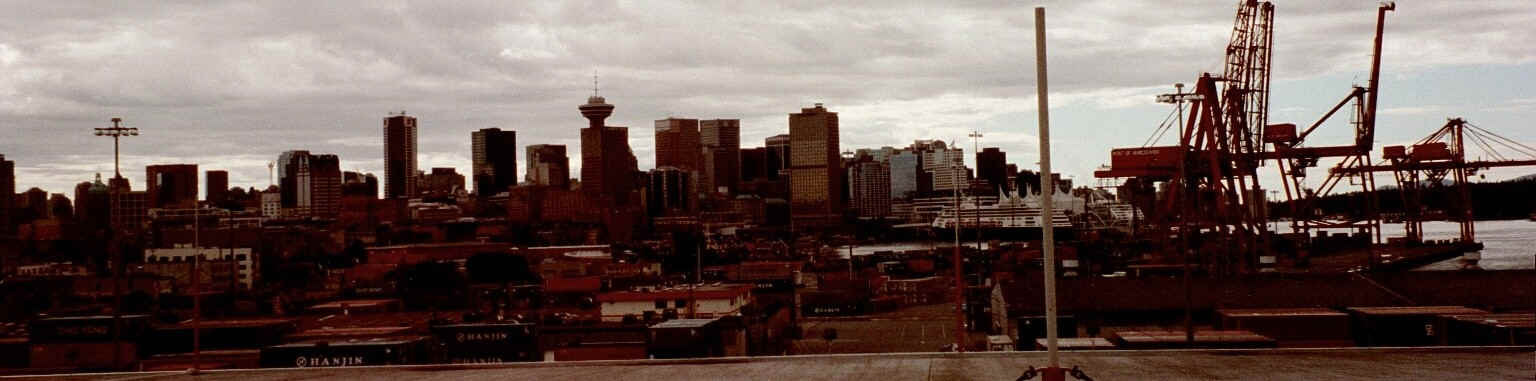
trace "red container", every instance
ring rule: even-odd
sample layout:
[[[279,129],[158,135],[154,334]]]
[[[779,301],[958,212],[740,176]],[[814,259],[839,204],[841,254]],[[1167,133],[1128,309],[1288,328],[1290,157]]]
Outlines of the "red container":
[[[1406,150],[1405,146],[1398,145],[1396,146],[1388,146],[1384,147],[1384,158],[1389,159],[1394,159],[1403,158],[1407,157]]]
[[[1283,124],[1274,124],[1266,126],[1263,137],[1263,141],[1267,143],[1289,143],[1296,140],[1296,127],[1294,124],[1287,123]]]
[[[75,369],[88,370],[111,369],[113,365],[113,356],[114,350],[112,342],[93,342],[89,343],[52,343],[34,344],[31,349],[30,362],[30,367],[45,369]],[[122,342],[119,354],[120,358],[116,365],[131,366],[137,361],[137,345],[130,342]]]
[[[1161,146],[1157,147],[1125,148],[1111,150],[1111,167],[1116,170],[1129,169],[1165,169],[1176,168],[1181,147],[1175,146]]]
[[[1413,146],[1411,154],[1414,159],[1422,161],[1431,160],[1446,160],[1451,158],[1451,154],[1444,142],[1436,142],[1417,145]]]

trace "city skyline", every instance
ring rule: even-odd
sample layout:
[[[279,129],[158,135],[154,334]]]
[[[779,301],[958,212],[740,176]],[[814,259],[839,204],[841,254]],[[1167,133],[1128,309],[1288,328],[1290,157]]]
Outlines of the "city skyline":
[[[571,9],[533,9],[534,16],[511,15],[495,9],[361,8],[359,14],[414,21],[415,32],[440,37],[444,15],[475,14],[465,21],[479,29],[433,51],[441,61],[387,52],[426,49],[378,39],[356,23],[342,22],[345,32],[329,38],[323,26],[300,23],[283,33],[249,31],[238,23],[206,33],[180,33],[206,27],[183,21],[153,25],[178,10],[206,17],[235,11],[226,7],[150,7],[105,17],[107,26],[79,29],[63,14],[38,9],[34,29],[15,19],[0,26],[17,39],[0,42],[0,64],[17,75],[0,79],[0,93],[17,95],[0,106],[0,119],[15,127],[0,130],[0,151],[16,164],[18,190],[36,187],[60,194],[97,173],[111,176],[110,146],[88,132],[118,115],[144,134],[123,141],[123,168],[137,190],[146,187],[136,168],[163,163],[197,163],[202,168],[229,171],[229,185],[264,188],[272,155],[289,150],[335,152],[343,170],[383,174],[378,119],[402,108],[421,119],[419,168],[448,167],[471,173],[469,132],[494,126],[519,132],[519,153],[532,143],[580,146],[570,105],[587,95],[593,70],[598,72],[603,95],[626,108],[611,124],[635,127],[668,117],[741,119],[743,147],[787,131],[781,115],[817,102],[835,105],[842,116],[844,148],[901,147],[917,139],[944,139],[964,147],[970,130],[983,132],[982,147],[1001,147],[1021,169],[1034,163],[1032,76],[1012,63],[1029,61],[1024,10],[896,4],[876,9],[859,3],[813,9],[753,9],[788,16],[811,14],[805,21],[841,37],[808,36],[784,24],[727,17],[728,31],[769,30],[763,49],[781,49],[786,55],[756,64],[760,52],[736,50],[731,43],[746,36],[730,33],[670,57],[628,46],[604,57],[580,29],[551,23]],[[1200,71],[1217,71],[1230,10],[1225,6],[1085,3],[1058,6],[1053,34],[1067,39],[1053,59],[1057,79],[1058,168],[1085,184],[1111,148],[1140,145],[1170,109],[1151,96],[1171,91],[1173,82],[1191,83]],[[1412,141],[1455,115],[1528,143],[1536,134],[1517,123],[1536,115],[1536,101],[1517,89],[1530,86],[1534,56],[1514,42],[1534,33],[1516,22],[1530,4],[1497,1],[1475,8],[1415,3],[1400,9],[1388,24],[1380,145]],[[1352,84],[1362,83],[1368,55],[1371,4],[1288,4],[1279,5],[1272,119],[1277,122],[1309,123]],[[641,10],[618,5],[602,33],[630,34],[623,43],[652,46],[681,31],[628,22]],[[248,65],[193,48],[224,45],[254,48],[261,61],[290,63],[288,72],[252,71]],[[641,169],[653,168],[654,136],[638,129],[629,139]],[[919,12],[936,15],[904,28],[893,22],[849,27],[827,13],[911,21]],[[942,37],[946,32],[997,36],[996,49],[980,49]],[[188,64],[164,68],[118,60],[147,54],[183,57]],[[229,75],[244,87],[198,82],[168,85],[189,75]],[[125,63],[88,76],[61,78],[56,73],[110,61]],[[901,32],[910,46],[894,46],[873,37],[884,32]],[[731,15],[740,10],[690,6],[693,13]],[[1337,140],[1344,129],[1329,124],[1318,137]],[[1507,25],[1501,33],[1477,34],[1475,25]],[[538,79],[508,73],[498,67],[528,68]],[[1488,181],[1522,175],[1518,171],[1493,170]],[[251,84],[263,81],[295,85],[286,91]],[[485,83],[460,89],[446,84],[479,79]],[[580,155],[571,155],[571,173],[580,173]],[[1129,71],[1126,62],[1159,62]],[[790,64],[804,72],[785,72],[773,64]],[[943,22],[947,18],[973,19],[963,24]]]

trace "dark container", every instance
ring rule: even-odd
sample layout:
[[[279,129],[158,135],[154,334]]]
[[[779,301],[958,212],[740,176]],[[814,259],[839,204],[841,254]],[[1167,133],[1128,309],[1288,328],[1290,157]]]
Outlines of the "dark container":
[[[720,332],[720,319],[676,319],[652,325],[649,330],[648,351],[652,357],[660,359],[675,358],[716,357],[724,355],[724,350]]]
[[[114,340],[114,318],[108,315],[55,317],[36,319],[29,324],[28,331],[32,343],[107,342]],[[137,341],[145,337],[150,330],[150,315],[121,315],[122,334],[117,338],[123,341]]]
[[[30,350],[29,367],[37,369],[102,370],[121,370],[133,366],[138,359],[137,344],[125,341],[119,344],[121,349],[115,350],[112,342],[63,342],[35,343]],[[120,368],[114,368],[113,355],[115,351],[120,356],[116,364]]]
[[[355,341],[329,342],[309,342],[278,345],[262,349],[259,362],[263,368],[349,367],[356,366],[396,365],[428,363],[431,359],[431,353],[427,347],[429,341],[422,337],[375,339]]]
[[[1358,346],[1422,346],[1435,345],[1438,341],[1437,318],[1441,315],[1465,315],[1486,314],[1486,311],[1458,306],[1418,306],[1414,307],[1355,307],[1347,309],[1351,316],[1351,331]]]
[[[1036,339],[1047,338],[1046,320],[1044,316],[1028,316],[1017,319],[1017,342],[1025,343],[1032,342]],[[1072,315],[1058,315],[1057,332],[1058,338],[1073,338],[1077,337],[1077,332],[1078,320]]]
[[[1274,339],[1283,347],[1333,347],[1354,345],[1350,333],[1350,319],[1349,314],[1325,308],[1273,308],[1271,309],[1221,309],[1217,311],[1218,319],[1216,328],[1226,330],[1247,330]]]
[[[244,320],[225,320],[205,321],[200,324],[200,345],[202,350],[257,349],[280,344],[283,337],[294,332],[297,324],[291,319],[246,319]],[[193,324],[182,323],[177,325],[157,327],[149,335],[150,339],[143,342],[142,350],[147,354],[162,354],[191,352],[193,348]]]
[[[530,323],[490,323],[474,324],[465,324],[437,325],[431,327],[431,331],[438,341],[446,361],[450,363],[487,363],[540,361],[541,357],[539,352],[535,326]]]
[[[1528,346],[1536,344],[1536,313],[1522,313],[1457,315],[1444,315],[1439,317],[1438,344],[1443,345],[1491,345],[1495,346],[1510,345]]]

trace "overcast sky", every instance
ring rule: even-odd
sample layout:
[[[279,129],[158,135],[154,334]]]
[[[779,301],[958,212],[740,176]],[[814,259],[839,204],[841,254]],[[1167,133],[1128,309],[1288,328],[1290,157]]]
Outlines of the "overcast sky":
[[[0,19],[0,153],[17,163],[17,191],[37,186],[61,194],[98,172],[111,176],[111,141],[91,134],[119,116],[143,135],[123,140],[123,174],[142,190],[145,164],[198,163],[201,170],[229,169],[232,186],[266,186],[268,162],[287,149],[339,154],[344,169],[383,173],[381,118],[401,109],[419,118],[420,168],[447,166],[469,173],[470,131],[487,127],[517,130],[519,144],[567,144],[579,168],[578,129],[586,124],[576,109],[592,91],[592,74],[599,74],[602,95],[617,107],[609,125],[630,126],[630,141],[643,170],[654,162],[653,120],[669,117],[742,119],[743,147],[762,146],[762,138],[787,131],[787,114],[820,101],[840,114],[842,149],[905,145],[916,139],[960,139],[970,156],[969,130],[980,130],[982,146],[1000,146],[1023,168],[1037,162],[1032,6],[1037,2],[915,2],[885,1],[698,2],[616,1],[399,3],[386,1],[86,2],[6,1]],[[1236,1],[1048,1],[1054,166],[1084,184],[1113,147],[1140,146],[1172,108],[1152,101],[1176,82],[1192,83],[1201,72],[1219,72]],[[1416,140],[1456,115],[1521,142],[1536,143],[1536,1],[1402,1],[1387,20],[1378,146]],[[1285,1],[1277,6],[1271,122],[1309,123],[1367,78],[1375,1]],[[1350,138],[1348,125],[1326,125],[1311,141],[1344,145]],[[1489,172],[1488,181],[1536,172],[1526,169]]]

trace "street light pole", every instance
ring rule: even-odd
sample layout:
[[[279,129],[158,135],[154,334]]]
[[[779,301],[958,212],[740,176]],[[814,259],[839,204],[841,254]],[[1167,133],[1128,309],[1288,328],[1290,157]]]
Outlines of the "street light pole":
[[[121,367],[121,311],[122,307],[121,286],[122,281],[121,275],[126,267],[122,264],[121,243],[117,240],[119,236],[116,227],[110,227],[108,243],[113,246],[109,250],[113,255],[112,263],[113,283],[113,357],[112,362],[114,370]],[[93,133],[97,136],[108,136],[113,138],[114,144],[114,177],[112,181],[121,179],[119,152],[119,142],[121,137],[128,136],[138,136],[138,129],[121,126],[122,118],[116,117],[110,119],[114,126],[106,128],[95,128]],[[109,198],[114,202],[119,198],[117,186],[110,186],[109,191]]]

